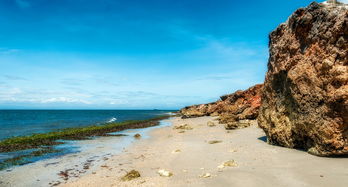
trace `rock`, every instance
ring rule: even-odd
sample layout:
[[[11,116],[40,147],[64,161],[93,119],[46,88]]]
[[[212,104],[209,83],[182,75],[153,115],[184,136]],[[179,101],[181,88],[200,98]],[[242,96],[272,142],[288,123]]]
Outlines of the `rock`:
[[[210,121],[208,121],[207,124],[207,126],[212,127],[216,126],[214,122]]]
[[[223,163],[216,168],[221,169],[222,169],[226,167],[236,167],[237,165],[235,161],[234,160],[230,160],[228,161],[227,161]]]
[[[159,171],[158,169],[158,174],[163,177],[169,177],[173,176],[173,173],[170,172],[166,170],[162,169],[160,169]]]
[[[134,138],[139,139],[141,138],[141,135],[137,133],[137,134],[134,135]]]
[[[131,170],[130,172],[126,172],[128,173],[120,179],[123,181],[129,181],[134,179],[137,178],[141,177],[140,173],[139,172],[135,170]]]
[[[193,128],[187,124],[183,124],[185,125],[179,125],[174,127],[174,129],[187,130],[192,130]]]
[[[300,8],[292,14],[286,23],[282,24],[270,34],[270,55],[267,72],[262,95],[262,102],[258,118],[258,124],[265,131],[269,143],[291,148],[298,148],[306,150],[310,153],[321,156],[329,156],[348,155],[348,7],[341,4],[334,5],[320,4],[314,2],[306,8]]]
[[[257,123],[257,121],[255,120],[238,120],[240,121],[230,122],[226,122],[225,125],[225,129],[228,130],[232,130],[237,129],[244,128],[248,127],[252,125],[256,125]]]
[[[261,103],[261,89],[263,86],[262,84],[258,84],[244,91],[238,91],[232,94],[221,96],[219,100],[215,102],[206,104],[196,105],[186,107],[180,110],[180,112],[183,118],[193,117],[208,116],[219,116],[218,120],[221,123],[232,122],[240,120],[249,119],[256,119],[258,115],[258,110]]]
[[[234,160],[230,160],[225,162],[222,164],[226,167],[236,167],[237,165],[235,161]]]
[[[213,140],[208,142],[210,144],[215,144],[223,142],[218,140],[217,140]]]

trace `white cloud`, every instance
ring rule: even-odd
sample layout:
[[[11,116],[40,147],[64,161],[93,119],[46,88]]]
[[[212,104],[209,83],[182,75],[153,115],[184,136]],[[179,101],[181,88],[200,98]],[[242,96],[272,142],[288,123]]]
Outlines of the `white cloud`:
[[[39,102],[44,103],[76,103],[91,104],[91,102],[79,99],[70,98],[66,97],[56,97],[58,98],[54,98],[44,99]]]

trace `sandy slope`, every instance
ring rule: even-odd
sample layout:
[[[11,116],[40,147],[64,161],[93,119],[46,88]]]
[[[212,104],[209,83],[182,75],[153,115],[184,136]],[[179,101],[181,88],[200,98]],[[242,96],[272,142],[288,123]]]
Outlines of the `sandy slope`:
[[[348,158],[323,158],[310,155],[305,152],[269,145],[264,142],[264,133],[256,126],[228,132],[220,125],[213,127],[207,127],[207,121],[212,120],[209,116],[192,119],[184,119],[176,118],[172,119],[173,125],[189,124],[194,130],[188,130],[184,133],[177,133],[181,130],[174,130],[171,126],[152,131],[152,138],[145,140],[140,140],[121,154],[110,159],[97,172],[82,177],[76,181],[63,185],[68,187],[73,186],[168,186],[289,186],[348,186]],[[122,182],[119,178],[132,169],[136,169],[141,173],[141,177],[129,182]],[[239,165],[235,167],[226,167],[222,169],[216,168],[223,162],[232,159]],[[166,169],[175,174],[171,177],[162,177],[157,174],[158,169]],[[212,177],[206,178],[198,177],[205,173],[210,173]],[[221,143],[209,144],[210,140],[221,140]],[[178,148],[181,152],[173,153]]]

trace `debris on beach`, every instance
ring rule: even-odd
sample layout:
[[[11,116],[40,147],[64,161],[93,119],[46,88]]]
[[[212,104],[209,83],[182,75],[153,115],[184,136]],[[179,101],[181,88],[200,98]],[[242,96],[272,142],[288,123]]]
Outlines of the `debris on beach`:
[[[144,180],[142,181],[140,181],[139,184],[143,184],[147,181]]]
[[[135,170],[131,170],[130,172],[126,172],[128,173],[120,179],[123,181],[128,181],[141,177],[140,173],[139,172]]]
[[[48,184],[52,187],[60,185],[62,183],[59,181],[54,181],[56,182],[51,182]]]
[[[210,173],[206,173],[199,176],[201,178],[207,178],[211,177],[211,174]]]
[[[179,133],[185,133],[185,131],[183,130],[181,131],[177,132]]]
[[[69,178],[69,171],[71,171],[71,169],[68,169],[64,171],[61,171],[57,174],[64,180],[68,180]]]
[[[163,169],[160,169],[160,171],[159,169],[157,173],[161,176],[164,177],[169,177],[174,176],[172,175],[174,174],[169,171]]]
[[[193,128],[187,124],[182,125],[174,126],[174,129],[187,130],[192,130]]]
[[[216,168],[221,169],[222,169],[226,167],[236,167],[237,165],[237,164],[234,160],[230,160],[228,161],[227,161],[223,163]]]
[[[208,142],[210,144],[215,144],[223,142],[218,140],[217,140],[213,140]]]
[[[208,121],[207,124],[207,126],[212,127],[216,126],[214,122],[210,121]]]
[[[139,139],[141,138],[141,135],[137,133],[137,134],[134,135],[134,138]]]
[[[182,151],[179,149],[172,151],[173,155],[175,153],[178,153]]]
[[[136,157],[135,158],[135,159],[139,159],[144,160],[145,158],[145,157],[142,153],[140,156]]]

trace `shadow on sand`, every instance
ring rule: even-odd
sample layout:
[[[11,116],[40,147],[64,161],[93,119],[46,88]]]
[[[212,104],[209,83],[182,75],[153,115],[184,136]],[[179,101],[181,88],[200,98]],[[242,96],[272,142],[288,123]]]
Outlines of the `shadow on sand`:
[[[267,136],[262,136],[257,139],[261,141],[262,141],[270,145],[279,147],[283,148],[287,148],[279,145],[273,144],[269,144],[267,141]],[[348,158],[348,155],[338,155],[334,156],[320,156],[318,157],[331,158]],[[300,148],[292,148],[295,150],[303,152],[307,152],[307,150]],[[317,156],[319,155],[315,155],[311,154],[309,155]]]

